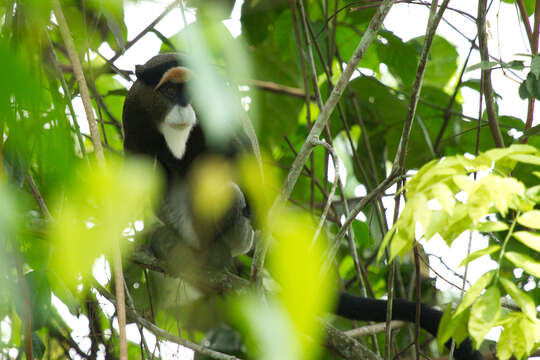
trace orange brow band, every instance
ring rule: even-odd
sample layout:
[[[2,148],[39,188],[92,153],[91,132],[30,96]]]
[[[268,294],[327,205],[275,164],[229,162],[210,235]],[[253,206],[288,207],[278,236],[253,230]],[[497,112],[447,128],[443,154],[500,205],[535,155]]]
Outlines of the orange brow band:
[[[192,78],[193,74],[190,70],[184,67],[178,66],[172,68],[165,72],[158,84],[154,87],[157,89],[165,83],[169,81],[177,83],[183,83]]]

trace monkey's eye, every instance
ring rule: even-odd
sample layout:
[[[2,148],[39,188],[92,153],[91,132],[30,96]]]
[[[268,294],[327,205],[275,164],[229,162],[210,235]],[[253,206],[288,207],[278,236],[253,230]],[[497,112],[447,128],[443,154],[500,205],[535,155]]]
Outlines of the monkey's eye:
[[[167,86],[165,90],[166,94],[171,96],[175,95],[177,90],[176,89],[175,87],[171,86]]]

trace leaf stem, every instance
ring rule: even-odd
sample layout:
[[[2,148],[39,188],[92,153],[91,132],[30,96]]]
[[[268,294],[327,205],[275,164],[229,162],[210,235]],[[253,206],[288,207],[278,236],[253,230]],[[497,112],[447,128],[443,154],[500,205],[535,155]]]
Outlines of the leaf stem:
[[[512,234],[516,224],[518,218],[520,214],[520,212],[518,212],[515,217],[507,234],[504,240],[503,245],[500,252],[498,262],[498,266],[495,278],[495,283],[497,283],[499,277],[501,266],[502,261],[507,244]]]

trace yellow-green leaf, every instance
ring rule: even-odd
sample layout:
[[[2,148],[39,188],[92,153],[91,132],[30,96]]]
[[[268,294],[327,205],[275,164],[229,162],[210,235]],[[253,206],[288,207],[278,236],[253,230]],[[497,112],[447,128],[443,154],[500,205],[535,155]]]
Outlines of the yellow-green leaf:
[[[459,174],[452,177],[452,179],[456,186],[460,189],[468,193],[474,184],[474,181],[467,175],[463,174]]]
[[[470,314],[470,309],[464,311],[457,315],[453,312],[450,304],[445,310],[441,319],[439,326],[437,337],[437,341],[440,352],[444,347],[446,342],[451,338],[459,345],[466,337],[467,331],[467,325]]]
[[[515,154],[508,157],[512,159],[520,162],[525,163],[536,165],[540,165],[540,157],[535,155],[525,154]]]
[[[535,346],[540,340],[540,325],[538,319],[532,320],[522,313],[513,312],[506,315],[507,321],[505,321],[504,329],[499,339],[497,346],[497,358],[503,360],[507,360],[511,358],[512,354],[518,359],[523,359],[534,350]]]
[[[462,311],[466,310],[470,306],[471,306],[481,293],[489,284],[492,280],[495,274],[495,270],[491,270],[480,277],[471,287],[466,293],[458,307],[455,312],[455,316],[459,315]]]
[[[528,273],[540,278],[540,264],[530,257],[526,255],[520,253],[514,252],[508,252],[503,255],[515,265],[524,269]]]
[[[472,306],[471,313],[468,324],[468,329],[471,336],[477,345],[481,344],[485,336],[496,323],[500,315],[501,310],[500,303],[500,292],[497,286],[490,286],[485,292]]]
[[[498,280],[502,283],[501,284],[505,290],[520,307],[524,314],[526,314],[529,318],[534,319],[536,318],[536,307],[533,299],[525,292],[520,289],[511,281],[503,277]]]
[[[479,250],[473,253],[472,253],[468,256],[460,263],[458,267],[462,267],[476,259],[482,256],[491,254],[499,250],[501,246],[497,245],[493,245],[483,249]]]
[[[527,246],[539,252],[540,252],[540,235],[531,232],[525,231],[519,231],[512,234],[514,237]]]
[[[507,224],[503,222],[499,221],[490,221],[488,222],[484,222],[479,224],[476,229],[481,232],[494,232],[507,230],[509,228]]]
[[[432,192],[444,210],[449,213],[452,211],[456,202],[454,194],[446,184],[442,183],[438,183],[433,186]]]
[[[522,225],[526,227],[537,229],[540,229],[540,210],[532,210],[522,214],[522,215],[517,218],[517,222]]]

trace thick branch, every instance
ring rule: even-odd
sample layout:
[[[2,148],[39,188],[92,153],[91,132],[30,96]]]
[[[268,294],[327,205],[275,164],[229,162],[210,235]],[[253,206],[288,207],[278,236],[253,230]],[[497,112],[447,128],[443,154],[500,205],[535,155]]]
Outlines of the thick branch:
[[[95,119],[88,88],[84,75],[81,62],[76,51],[75,45],[61,7],[58,0],[54,0],[53,3],[54,13],[58,23],[60,32],[66,47],[73,68],[74,74],[78,84],[88,123],[96,156],[99,163],[104,164],[104,156],[101,144],[99,130]]]
[[[525,29],[532,51],[534,42],[533,39],[533,34],[530,23],[528,18],[527,13],[524,2],[523,0],[516,0],[516,3],[518,7],[522,22],[525,28]]]
[[[324,327],[327,337],[326,346],[335,353],[345,359],[356,359],[377,360],[381,359],[379,357],[363,345],[354,339],[330,325],[321,321],[320,324]]]
[[[481,74],[481,82],[485,101],[489,127],[496,146],[499,147],[504,147],[504,143],[500,129],[495,109],[491,79],[491,69],[482,69]],[[487,44],[487,37],[485,29],[486,22],[487,0],[479,0],[478,7],[477,25],[478,31],[478,39],[481,58],[481,61],[487,64],[489,59]]]

